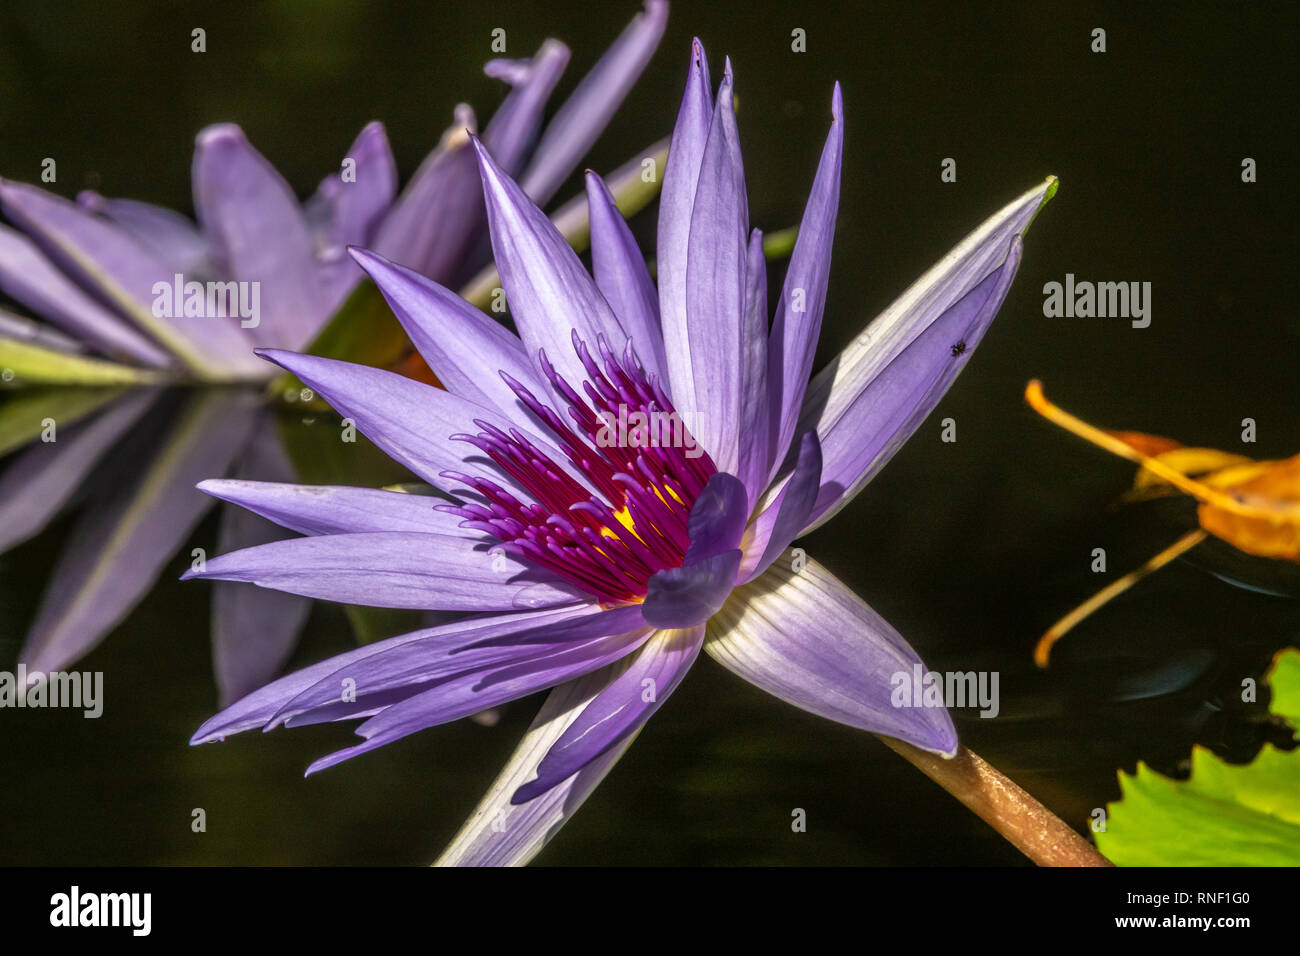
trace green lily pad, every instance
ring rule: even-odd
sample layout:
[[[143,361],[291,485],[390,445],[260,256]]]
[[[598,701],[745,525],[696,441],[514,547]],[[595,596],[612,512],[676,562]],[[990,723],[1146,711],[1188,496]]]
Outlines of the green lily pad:
[[[1109,805],[1106,830],[1096,834],[1098,849],[1119,866],[1300,866],[1300,750],[1283,751],[1267,744],[1249,765],[1228,764],[1203,747],[1193,750],[1191,775],[1185,782],[1168,778],[1139,763],[1135,776],[1120,774],[1122,800]],[[1271,713],[1288,721],[1293,728],[1300,725],[1300,651],[1293,648],[1279,652],[1267,678],[1272,690]]]

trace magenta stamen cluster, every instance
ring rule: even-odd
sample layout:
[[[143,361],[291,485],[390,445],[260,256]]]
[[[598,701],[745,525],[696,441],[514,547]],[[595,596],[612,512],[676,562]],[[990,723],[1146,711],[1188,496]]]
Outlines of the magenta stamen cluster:
[[[502,377],[528,409],[558,440],[559,446],[583,481],[573,476],[516,429],[505,432],[487,422],[474,420],[483,431],[476,435],[459,434],[451,437],[475,445],[534,499],[527,503],[487,478],[448,472],[446,477],[470,487],[485,500],[440,508],[466,518],[464,525],[497,537],[516,555],[557,572],[608,607],[644,599],[650,577],[658,571],[681,566],[689,541],[687,523],[691,507],[717,467],[697,445],[654,376],[646,374],[629,343],[621,363],[601,337],[596,344],[604,370],[575,331],[572,344],[588,376],[581,395],[556,372],[542,351],[540,363],[556,394],[567,402],[572,427],[521,384],[503,372]],[[613,422],[634,420],[636,411],[645,414],[641,421],[679,421],[678,440],[665,444],[652,441],[647,431],[617,432],[619,440],[609,441]]]

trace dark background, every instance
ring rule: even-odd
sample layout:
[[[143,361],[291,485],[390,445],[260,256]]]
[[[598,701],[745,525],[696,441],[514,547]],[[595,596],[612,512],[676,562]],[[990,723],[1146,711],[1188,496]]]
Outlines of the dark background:
[[[1195,741],[1245,760],[1262,739],[1255,709],[1235,704],[1242,678],[1261,675],[1273,650],[1296,642],[1300,603],[1234,586],[1209,572],[1298,594],[1296,570],[1207,545],[1144,583],[1071,634],[1047,675],[1029,664],[1032,642],[1060,614],[1194,525],[1186,503],[1111,509],[1133,469],[1037,419],[1020,399],[1027,379],[1042,377],[1052,398],[1092,422],[1270,458],[1300,452],[1295,395],[1295,121],[1297,6],[1285,3],[1114,4],[936,3],[813,4],[753,1],[674,4],[666,39],[587,164],[607,170],[672,129],[692,35],[701,36],[718,77],[723,53],[734,60],[752,221],[767,230],[797,223],[826,130],[832,81],[844,84],[846,148],[841,209],[819,365],[984,217],[1052,172],[1061,191],[1034,223],[1017,283],[973,364],[909,444],[853,504],[802,544],[882,612],[936,670],[1000,670],[1003,716],[992,722],[957,715],[963,740],[1077,826],[1118,793],[1114,771],[1142,759],[1175,773]],[[507,28],[510,56],[526,56],[549,34],[574,49],[562,96],[638,9],[630,0],[605,3],[177,3],[7,2],[0,12],[0,175],[36,181],[43,156],[57,157],[60,194],[88,187],[188,210],[191,137],[207,123],[236,120],[303,196],[336,164],[366,120],[385,121],[405,179],[465,99],[487,117],[502,91],[481,73],[493,27]],[[207,587],[176,582],[181,556],[157,589],[80,667],[105,671],[105,716],[95,721],[65,710],[0,713],[0,863],[420,863],[432,860],[491,781],[535,711],[536,700],[512,705],[494,729],[466,722],[425,732],[304,782],[306,764],[352,739],[344,726],[315,727],[190,749],[185,741],[216,704],[209,663]],[[539,862],[693,864],[764,863],[1016,864],[1024,860],[999,837],[871,737],[792,710],[704,660]],[[66,522],[0,559],[0,667],[11,668],[67,529]],[[1120,319],[1045,319],[1041,287],[1069,272],[1081,279],[1152,282],[1153,324],[1139,331]],[[295,661],[302,665],[351,646],[343,614],[318,604]],[[1112,575],[1089,572],[1091,548],[1106,547]],[[1241,418],[1257,419],[1258,444],[1240,445]],[[958,442],[939,442],[939,418],[957,419]],[[190,29],[207,29],[207,53],[190,53]],[[1108,53],[1090,53],[1090,31],[1106,28]],[[942,158],[958,160],[958,182],[940,183]],[[191,808],[207,809],[207,833],[190,832]],[[1259,182],[1242,184],[1240,163],[1255,157]],[[807,30],[807,53],[790,52],[792,28]],[[808,832],[790,832],[794,807],[807,810]],[[216,523],[209,518],[195,542],[212,548]],[[652,242],[653,212],[635,225]]]

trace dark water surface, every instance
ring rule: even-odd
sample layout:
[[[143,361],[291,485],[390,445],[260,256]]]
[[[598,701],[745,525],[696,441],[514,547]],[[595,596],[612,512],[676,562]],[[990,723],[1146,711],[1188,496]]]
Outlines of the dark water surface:
[[[853,504],[801,544],[886,616],[935,670],[999,670],[1002,715],[992,722],[958,714],[962,739],[1076,826],[1117,794],[1115,770],[1142,760],[1173,773],[1196,741],[1247,758],[1263,733],[1236,700],[1243,677],[1259,677],[1274,650],[1298,642],[1300,602],[1228,585],[1212,571],[1300,595],[1299,574],[1213,546],[1163,570],[1072,633],[1049,674],[1035,672],[1028,654],[1039,632],[1105,582],[1088,571],[1092,548],[1105,547],[1113,573],[1134,567],[1194,525],[1186,502],[1111,509],[1133,469],[1040,421],[1020,399],[1027,379],[1043,378],[1053,399],[1092,422],[1268,458],[1300,452],[1296,390],[1295,5],[1285,4],[1116,5],[1054,16],[1045,4],[805,4],[782,2],[675,4],[660,52],[586,163],[607,170],[672,129],[692,34],[735,63],[752,222],[768,230],[797,223],[826,130],[832,81],[843,83],[846,117],[844,187],[819,366],[981,219],[1052,172],[1061,191],[1033,225],[1017,283],[972,365],[908,445]],[[158,3],[112,5],[12,2],[0,9],[0,175],[35,181],[42,157],[58,157],[60,194],[88,187],[188,210],[191,138],[203,124],[234,120],[305,196],[369,119],[385,121],[405,180],[463,99],[488,115],[501,90],[481,73],[493,27],[506,27],[513,56],[554,34],[575,50],[562,96],[633,13],[636,3]],[[353,741],[347,726],[312,727],[190,749],[185,741],[216,706],[208,628],[210,586],[176,581],[195,546],[216,552],[216,519],[210,515],[136,611],[77,667],[105,672],[105,715],[90,721],[71,711],[0,711],[0,863],[420,863],[430,861],[477,801],[531,719],[537,700],[512,704],[494,728],[465,721],[422,733],[304,781],[302,771],[316,757]],[[790,709],[703,660],[541,860],[550,863],[1017,864],[1017,852],[871,737]],[[0,669],[11,669],[71,524],[67,518],[0,559]],[[1071,272],[1081,279],[1153,283],[1153,324],[1144,330],[1117,319],[1044,318],[1041,287]],[[355,645],[342,610],[317,603],[292,662],[301,666]],[[207,29],[208,53],[189,53],[189,30]],[[1090,30],[1108,29],[1108,53],[1089,53]],[[808,53],[789,52],[792,28],[808,30]],[[1258,421],[1258,443],[1240,444],[1242,418]],[[1257,159],[1259,182],[1241,183],[1241,158]],[[942,158],[957,158],[958,183],[940,182]],[[940,419],[956,419],[958,441],[940,442]],[[791,809],[807,810],[807,833],[791,833]],[[640,239],[653,241],[653,212],[634,224]],[[191,833],[191,811],[206,809],[207,833]]]

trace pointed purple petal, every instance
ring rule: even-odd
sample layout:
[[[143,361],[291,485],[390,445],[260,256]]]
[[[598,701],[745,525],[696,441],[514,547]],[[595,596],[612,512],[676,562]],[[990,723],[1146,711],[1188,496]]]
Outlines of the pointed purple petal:
[[[457,106],[453,125],[444,134],[438,147],[427,156],[378,228],[373,247],[383,256],[443,283],[456,281],[463,261],[486,221],[477,166],[465,132],[474,130],[476,121],[468,106]]]
[[[6,216],[19,225],[66,274],[110,303],[138,327],[148,332],[199,375],[213,379],[265,376],[265,367],[259,368],[237,318],[222,319],[200,316],[165,318],[154,315],[153,306],[158,295],[155,285],[174,283],[174,271],[125,230],[63,198],[31,186],[0,180],[0,203]]]
[[[447,501],[438,497],[348,486],[324,486],[235,479],[211,479],[198,483],[198,489],[208,494],[247,509],[281,526],[304,535],[317,535],[387,531],[430,532],[442,534],[481,537],[479,533],[459,528],[463,518],[436,509]]]
[[[347,673],[372,656],[388,654],[411,642],[426,641],[448,651],[478,638],[513,633],[522,629],[547,623],[558,624],[573,618],[594,613],[590,605],[583,604],[561,608],[472,617],[398,636],[346,652],[287,675],[261,688],[206,721],[192,737],[191,744],[210,742],[244,731],[266,726],[290,701],[335,673]]]
[[[602,132],[650,60],[664,32],[668,15],[668,3],[664,0],[646,0],[644,12],[637,15],[614,42],[559,109],[538,142],[527,168],[518,178],[523,191],[540,205],[544,205],[554,194]]]
[[[770,504],[754,518],[752,540],[740,573],[742,581],[749,581],[765,570],[802,532],[811,514],[819,492],[823,467],[820,443],[815,431],[808,431],[801,436],[798,455],[792,473]]]
[[[825,458],[817,501],[806,523],[806,531],[828,519],[856,495],[905,442],[938,403],[966,363],[996,315],[1010,287],[1020,260],[1021,242],[1016,235],[1002,265],[932,323],[868,383],[848,408],[823,432],[819,430]],[[804,427],[812,428],[816,416],[810,415]]]
[[[736,473],[748,491],[750,501],[756,503],[767,488],[774,435],[769,413],[768,344],[769,325],[767,311],[766,267],[762,232],[756,229],[751,234],[748,248],[747,287],[743,322],[740,335],[741,352],[738,418],[736,426],[740,437]]]
[[[501,170],[475,139],[489,215],[493,250],[509,306],[530,359],[536,361],[541,349],[562,377],[572,383],[585,381],[587,374],[574,349],[571,336],[574,330],[591,346],[603,335],[616,355],[621,353],[628,338],[576,254],[541,210]]]
[[[768,359],[770,409],[773,438],[768,477],[782,464],[794,436],[815,354],[826,298],[840,188],[843,139],[842,99],[838,82],[833,90],[831,126],[801,223],[771,330]]]
[[[596,284],[634,345],[638,358],[647,371],[658,376],[660,382],[667,382],[667,368],[658,311],[658,295],[642,254],[612,195],[598,173],[587,171],[586,186],[590,223],[593,270]]]
[[[740,549],[723,552],[682,567],[660,571],[651,577],[642,609],[644,620],[655,628],[682,628],[691,627],[708,619],[721,608],[734,587],[742,555]]]
[[[213,579],[250,582],[269,588],[324,600],[380,607],[443,610],[490,611],[543,608],[573,602],[581,597],[557,577],[516,559],[488,540],[429,533],[396,532],[365,532],[286,539],[209,559],[204,568],[187,571],[183,579]]]
[[[536,375],[518,337],[449,290],[427,278],[365,250],[353,249],[351,254],[375,282],[418,351],[447,390],[471,401],[513,417],[520,410],[519,398],[499,374],[503,370],[537,396],[545,395],[546,387]]]
[[[893,693],[900,674],[911,682],[914,666],[923,666],[915,652],[892,627],[831,574],[811,559],[797,572],[788,558],[781,558],[756,580],[737,589],[735,596],[709,624],[704,650],[726,667],[767,692],[802,709],[854,727],[897,738],[931,752],[951,756],[956,750],[958,737],[944,707],[895,707]]]
[[[485,73],[510,84],[513,88],[491,119],[483,133],[484,144],[507,176],[518,177],[537,139],[547,102],[570,60],[570,51],[562,42],[548,38],[531,59],[522,61],[502,60],[490,61],[485,67]]]
[[[535,775],[539,761],[618,672],[619,663],[553,688],[530,728],[492,786],[434,865],[443,866],[516,866],[528,863],[573,815],[634,740],[633,733],[570,778],[525,805],[511,805],[510,798],[520,786]]]
[[[658,223],[657,268],[661,321],[669,373],[668,391],[680,409],[679,391],[684,397],[693,397],[692,357],[688,341],[686,300],[688,247],[697,183],[714,110],[707,61],[703,47],[697,38],[693,43],[685,92],[673,132],[665,168]]]
[[[318,759],[307,769],[309,775],[424,729],[464,717],[480,711],[554,686],[599,669],[635,651],[652,632],[645,630],[544,650],[528,661],[485,672],[470,672],[387,707],[358,727],[355,732],[366,742]]]
[[[739,547],[751,511],[745,486],[734,476],[721,471],[711,477],[693,504],[688,517],[688,545],[683,564],[690,564]]]
[[[92,190],[86,190],[78,194],[77,201],[81,206],[112,221],[133,235],[172,270],[195,278],[206,277],[214,271],[208,255],[207,242],[194,222],[176,211],[137,200],[107,198]]]
[[[1057,182],[1054,176],[1018,197],[987,220],[946,255],[868,326],[867,330],[813,379],[808,388],[800,418],[799,431],[815,426],[821,438],[827,473],[842,471],[837,462],[842,454],[826,440],[833,430],[839,435],[838,421],[856,407],[864,390],[914,339],[1004,263],[1012,237],[1024,232],[1039,209],[1055,193]],[[818,508],[814,526],[832,515],[834,510]]]
[[[0,225],[0,290],[32,311],[104,355],[130,359],[151,367],[164,367],[173,363],[170,354],[119,316],[102,306],[68,278],[28,239],[18,232]]]
[[[218,269],[241,282],[260,282],[260,322],[249,330],[256,344],[299,349],[307,344],[327,317],[326,304],[316,278],[316,267],[310,231],[294,193],[268,160],[251,145],[239,127],[231,123],[204,128],[197,137],[193,164],[194,204]]]
[[[536,798],[570,777],[638,731],[680,682],[697,658],[705,632],[703,625],[685,630],[657,631],[642,647],[625,671],[602,690],[551,747],[538,765],[536,778],[521,786],[511,798],[511,803],[520,804]]]
[[[742,366],[746,358],[741,340],[747,296],[748,216],[743,169],[733,108],[733,78],[728,64],[719,90],[714,115],[701,164],[690,227],[686,292],[687,339],[691,355],[691,383],[674,382],[673,401],[702,447],[709,452],[720,471],[736,472],[739,457]]]

